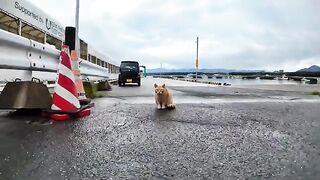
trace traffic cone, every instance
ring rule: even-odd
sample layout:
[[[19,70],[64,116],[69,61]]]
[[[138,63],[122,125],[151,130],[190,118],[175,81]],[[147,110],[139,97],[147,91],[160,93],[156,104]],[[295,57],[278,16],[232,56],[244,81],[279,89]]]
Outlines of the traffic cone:
[[[51,108],[52,110],[69,111],[75,111],[80,108],[80,104],[78,99],[77,96],[77,91],[75,82],[75,78],[73,73],[69,54],[69,50],[68,46],[64,45],[61,51],[60,58],[60,63],[58,69],[58,77],[56,85],[54,89],[53,99],[53,103]]]
[[[71,62],[70,57],[68,45],[64,45],[61,51],[60,56],[60,62],[58,68],[58,76],[55,88],[54,87],[53,101],[51,109],[47,111],[44,115],[48,115],[51,119],[62,121],[72,118],[80,118],[91,114],[91,107],[93,107],[93,104],[89,104],[85,106],[80,106],[80,103],[78,99],[75,77],[72,70]]]
[[[71,52],[71,58],[73,74],[74,74],[78,98],[80,102],[81,105],[89,104],[91,101],[92,100],[86,97],[84,88],[82,79],[81,78],[81,74],[79,66],[77,51],[73,50]]]

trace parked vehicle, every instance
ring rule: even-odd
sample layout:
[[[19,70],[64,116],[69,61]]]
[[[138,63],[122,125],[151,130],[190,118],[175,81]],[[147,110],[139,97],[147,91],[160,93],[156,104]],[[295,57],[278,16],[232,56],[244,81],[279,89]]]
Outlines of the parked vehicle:
[[[136,61],[122,61],[120,67],[119,82],[119,86],[123,86],[127,83],[137,83],[139,87],[141,85],[141,81],[140,72],[139,63]]]

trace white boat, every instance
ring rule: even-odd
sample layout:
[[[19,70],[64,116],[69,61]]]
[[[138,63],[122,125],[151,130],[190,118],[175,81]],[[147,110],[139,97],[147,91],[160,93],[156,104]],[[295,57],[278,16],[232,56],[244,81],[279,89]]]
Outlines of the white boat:
[[[301,82],[308,83],[310,82],[310,80],[304,77],[301,79]]]
[[[187,76],[186,77],[190,79],[196,79],[197,76],[198,79],[202,79],[207,78],[207,76],[203,74],[204,75],[198,74],[199,75],[193,74],[187,74]]]
[[[279,80],[288,80],[289,79],[286,75],[281,75],[283,76],[277,79]]]
[[[187,78],[196,78],[196,75],[194,74],[187,74]]]
[[[214,74],[213,76],[217,79],[222,79],[223,77],[223,75],[221,74]]]

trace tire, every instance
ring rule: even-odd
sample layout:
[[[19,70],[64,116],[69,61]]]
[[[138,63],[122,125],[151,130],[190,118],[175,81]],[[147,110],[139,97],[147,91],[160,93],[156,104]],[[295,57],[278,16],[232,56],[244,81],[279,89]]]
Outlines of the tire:
[[[138,86],[141,86],[141,81],[138,81]]]

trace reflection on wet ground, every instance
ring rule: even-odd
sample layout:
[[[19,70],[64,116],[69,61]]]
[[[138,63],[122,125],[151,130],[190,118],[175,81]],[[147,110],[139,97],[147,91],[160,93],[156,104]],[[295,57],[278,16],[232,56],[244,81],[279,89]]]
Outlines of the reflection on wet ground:
[[[56,122],[37,116],[32,113],[27,116],[9,113],[5,111],[0,111],[0,179],[100,179],[117,178],[155,179],[159,178],[168,179],[186,178],[195,179],[229,178],[234,179],[257,178],[305,178],[316,179],[320,176],[319,172],[320,164],[320,137],[319,133],[320,125],[320,98],[316,96],[309,96],[302,92],[236,88],[232,87],[228,88],[211,86],[191,86],[176,85],[173,81],[145,79],[140,87],[120,87],[114,86],[112,92],[104,92],[105,97],[93,100],[96,105],[91,116],[86,118],[62,122]],[[173,93],[177,106],[176,110],[157,110],[153,98],[153,82],[161,83],[165,82]]]

